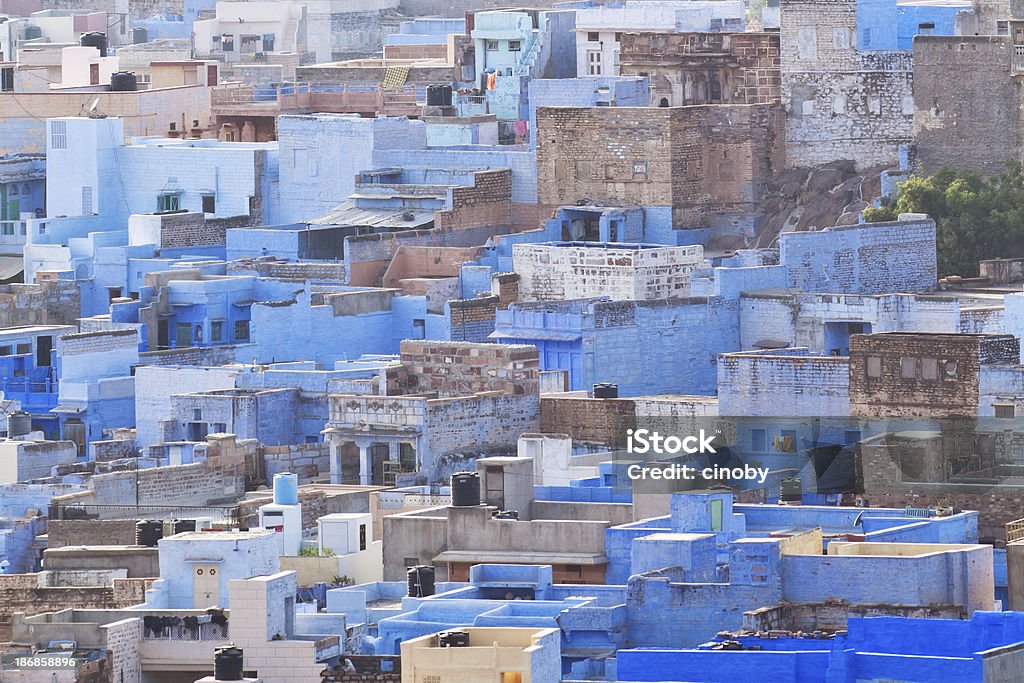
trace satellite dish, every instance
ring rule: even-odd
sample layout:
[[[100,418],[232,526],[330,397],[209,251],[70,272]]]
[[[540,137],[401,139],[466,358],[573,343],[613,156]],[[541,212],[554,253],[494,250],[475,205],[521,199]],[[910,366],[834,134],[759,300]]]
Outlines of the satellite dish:
[[[96,112],[98,107],[99,102],[99,98],[95,98],[90,105],[87,110],[91,114]]]

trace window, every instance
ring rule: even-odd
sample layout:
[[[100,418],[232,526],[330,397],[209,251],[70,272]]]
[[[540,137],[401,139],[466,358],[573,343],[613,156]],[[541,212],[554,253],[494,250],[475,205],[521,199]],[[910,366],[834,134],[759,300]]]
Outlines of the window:
[[[32,354],[32,343],[18,343],[17,346],[17,354]]]
[[[918,32],[923,35],[929,35],[933,33],[935,28],[935,22],[925,22],[923,23],[919,23],[918,28]]]
[[[917,375],[917,358],[902,357],[901,360],[901,377],[904,379],[916,379]]]
[[[262,48],[264,52],[270,52],[274,51],[275,47],[275,34],[263,34],[262,39]]]
[[[14,67],[7,67],[0,70],[0,91],[7,92],[12,92],[14,89]]]
[[[83,186],[81,189],[81,210],[83,215],[90,215],[94,213],[93,198],[93,188],[90,186]]]
[[[957,361],[953,360],[945,362],[944,367],[945,375],[949,378],[956,378],[958,369]]]
[[[599,42],[600,38],[598,32],[588,32],[587,37],[588,42]]]
[[[192,417],[193,421],[202,421],[202,413],[201,409],[192,409]]]
[[[202,208],[203,212],[208,214],[212,214],[216,213],[216,201],[215,196],[211,194],[212,195],[202,195]]]
[[[787,453],[796,453],[796,434],[795,430],[781,430],[779,435],[776,439],[775,450]]]
[[[871,47],[871,28],[864,28],[862,32],[862,36],[861,49],[867,49]]]
[[[223,340],[223,326],[224,322],[221,320],[211,321],[211,341],[218,342]]]
[[[499,42],[496,40],[485,40],[485,51],[497,51],[499,48]]]
[[[122,293],[122,289],[119,287],[112,287],[108,289],[108,303],[113,301],[113,300],[121,297]]]
[[[212,432],[220,434],[227,433],[227,427],[226,423],[211,423],[210,427]]]
[[[418,566],[419,564],[418,558],[414,557],[404,557],[404,566],[407,568]]]
[[[600,51],[595,50],[587,51],[588,75],[602,75],[602,55]]]
[[[367,546],[367,529],[365,524],[359,524],[359,550],[366,550]]]
[[[866,376],[870,378],[877,378],[881,376],[881,371],[882,367],[881,358],[878,356],[869,356],[866,361]]]
[[[234,328],[234,336],[236,340],[243,341],[247,341],[249,338],[249,321],[245,320],[235,321]]]
[[[622,37],[622,33],[617,31],[614,35],[614,39],[616,42],[620,42]]]
[[[231,34],[223,34],[221,37],[221,50],[225,52],[234,52],[234,36]]]
[[[425,339],[425,319],[413,319],[413,339]]]
[[[166,212],[179,211],[180,209],[180,193],[163,193],[158,196],[158,213]]]
[[[614,180],[616,176],[615,171],[615,164],[604,164],[604,180]]]
[[[994,412],[994,416],[997,418],[1015,418],[1015,406],[1011,404],[993,404]]]
[[[58,120],[50,122],[51,144],[51,149],[67,149],[67,128],[66,121]]]
[[[521,41],[517,40],[509,41],[508,48],[510,52],[517,52],[521,51]]]
[[[752,451],[766,451],[766,431],[763,429],[755,429],[751,431],[751,435]]]
[[[997,21],[997,35],[1009,35],[1009,21]]]
[[[4,346],[0,346],[0,356],[10,356],[12,353],[12,348],[9,344]]]
[[[921,360],[921,375],[924,380],[930,380],[934,381],[939,379],[938,359],[930,359],[926,358]]]

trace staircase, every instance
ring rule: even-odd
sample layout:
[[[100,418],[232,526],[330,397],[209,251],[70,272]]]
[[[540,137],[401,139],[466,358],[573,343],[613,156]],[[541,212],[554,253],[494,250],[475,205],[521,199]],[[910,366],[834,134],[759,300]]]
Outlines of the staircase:
[[[522,56],[513,69],[513,76],[529,76],[532,69],[539,55],[539,53],[543,45],[545,33],[540,30],[536,30],[531,35]]]

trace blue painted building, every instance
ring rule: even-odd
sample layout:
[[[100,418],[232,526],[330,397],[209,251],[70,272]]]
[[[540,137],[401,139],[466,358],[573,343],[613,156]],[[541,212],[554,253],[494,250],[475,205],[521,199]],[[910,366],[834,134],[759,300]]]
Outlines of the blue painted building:
[[[539,347],[542,371],[561,370],[567,372],[570,390],[585,390],[601,382],[618,383],[620,396],[640,396],[661,393],[677,393],[714,395],[717,384],[716,370],[717,352],[738,348],[737,302],[716,298],[691,298],[648,301],[612,301],[586,300],[513,304],[496,314],[496,328],[491,338],[502,343],[530,344]]]
[[[746,635],[729,636],[737,645],[722,647],[723,637],[693,650],[625,649],[617,653],[617,680],[634,682],[655,681],[691,681],[699,683],[732,680],[770,680],[782,683],[851,683],[868,680],[933,681],[962,681],[966,683],[1013,679],[1024,667],[1024,613],[1000,613],[978,611],[968,620],[910,618],[886,616],[849,618],[846,632],[824,638],[792,635],[768,638]],[[1000,678],[999,671],[1008,673],[1010,678]]]
[[[957,13],[972,10],[974,4],[969,0],[857,0],[857,46],[858,50],[879,51],[911,50],[914,35],[955,35],[955,18]]]

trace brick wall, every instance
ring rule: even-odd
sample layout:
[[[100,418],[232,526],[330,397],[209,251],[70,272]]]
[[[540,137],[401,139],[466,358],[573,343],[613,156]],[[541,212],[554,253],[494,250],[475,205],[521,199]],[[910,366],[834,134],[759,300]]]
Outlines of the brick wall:
[[[464,228],[509,226],[512,222],[511,205],[511,169],[497,169],[475,173],[473,187],[456,187],[451,190],[451,208],[436,212],[435,219],[435,227],[444,230],[460,229]]]
[[[329,458],[330,452],[328,444],[324,443],[308,444],[303,443],[283,446],[264,446],[265,475],[268,483],[272,482],[274,475],[278,473],[289,472],[297,474],[302,484],[316,479],[322,475],[327,475],[330,470]]]
[[[341,263],[316,262],[302,263],[289,263],[274,261],[252,261],[244,260],[229,262],[227,269],[228,274],[241,273],[255,273],[261,277],[289,280],[325,280],[344,281],[345,275],[345,266]]]
[[[785,127],[786,161],[789,166],[815,166],[839,159],[854,160],[860,169],[897,162],[898,145],[912,141],[914,108],[910,52],[857,50],[857,0],[781,0],[780,64],[782,83],[782,102],[787,114]]]
[[[945,166],[988,174],[1005,172],[1007,162],[1021,159],[1022,143],[1019,109],[1021,105],[1020,89],[1012,74],[1013,46],[1010,36],[916,36],[913,43],[914,95],[914,131],[919,163],[926,172],[933,172]]]
[[[795,416],[800,415],[818,417],[831,416],[844,417],[849,415],[850,407],[849,384],[850,379],[849,360],[843,357],[802,356],[768,352],[723,354],[718,361],[719,414],[731,416]]]
[[[781,117],[777,109],[764,105],[708,106],[656,108],[614,107],[542,107],[537,110],[537,171],[539,204],[550,207],[590,200],[601,206],[633,205],[673,207],[672,226],[677,229],[709,225],[711,216],[721,213],[752,211],[763,194],[763,185],[772,175],[773,169],[781,165]]]
[[[990,336],[935,334],[894,334],[856,335],[851,338],[850,357],[850,402],[852,415],[871,417],[972,417],[978,415],[980,365],[985,362],[1001,362],[1016,363],[1019,356],[1019,340],[1009,335]]]
[[[0,328],[24,325],[75,325],[81,314],[79,285],[73,280],[49,280],[36,284],[18,284],[0,285]]]
[[[768,33],[626,33],[621,36],[619,61],[621,75],[646,75],[649,79],[651,105],[658,106],[664,97],[670,106],[714,103],[735,104],[778,104],[781,98],[781,79],[779,63],[779,34]]]
[[[478,342],[489,342],[488,336],[495,330],[495,314],[501,299],[497,296],[485,296],[473,299],[453,300],[448,302],[450,313],[450,338],[457,341]]]
[[[536,347],[521,345],[484,344],[406,340],[401,343],[401,362],[407,369],[407,393],[437,392],[440,397],[464,396],[479,392],[494,391],[516,395],[537,395],[539,391],[539,361]]]

